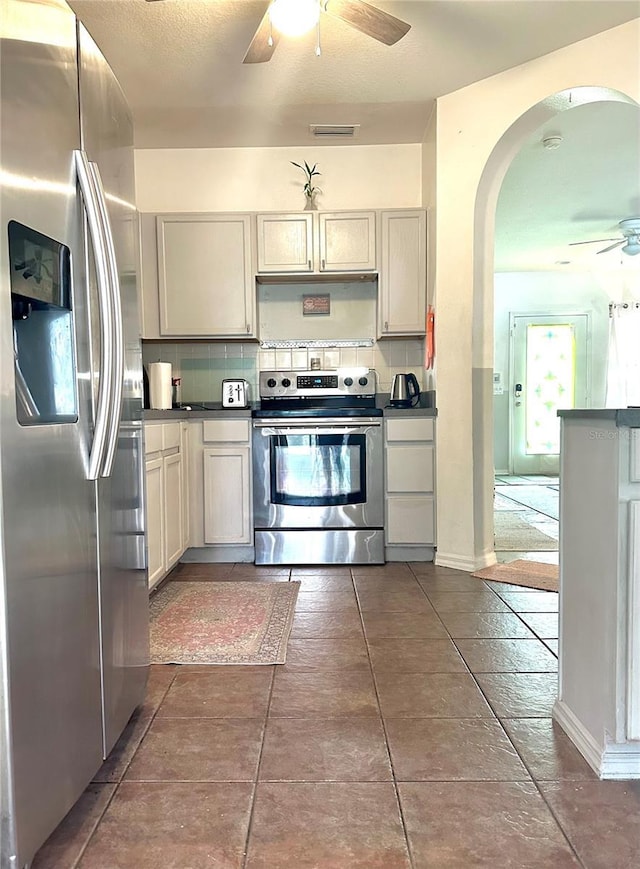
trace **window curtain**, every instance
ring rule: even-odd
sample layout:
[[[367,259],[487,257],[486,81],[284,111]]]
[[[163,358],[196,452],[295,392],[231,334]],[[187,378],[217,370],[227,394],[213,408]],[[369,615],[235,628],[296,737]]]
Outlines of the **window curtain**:
[[[610,408],[625,408],[631,405],[640,406],[640,302],[610,304],[610,311],[606,404]]]

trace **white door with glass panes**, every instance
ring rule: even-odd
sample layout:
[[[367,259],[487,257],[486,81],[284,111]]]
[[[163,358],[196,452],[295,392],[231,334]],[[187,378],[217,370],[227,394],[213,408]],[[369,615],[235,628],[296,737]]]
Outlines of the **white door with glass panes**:
[[[511,473],[518,475],[557,475],[559,471],[560,427],[557,410],[589,406],[588,348],[590,329],[589,314],[540,315],[539,316],[510,314],[511,363],[510,386],[510,421]]]

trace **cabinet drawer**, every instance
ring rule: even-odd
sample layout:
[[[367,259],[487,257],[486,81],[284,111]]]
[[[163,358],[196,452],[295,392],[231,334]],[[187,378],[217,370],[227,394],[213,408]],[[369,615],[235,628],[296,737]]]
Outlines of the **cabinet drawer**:
[[[399,418],[390,418],[386,420],[386,433],[387,441],[432,441],[434,438],[434,418],[417,417],[415,418],[401,417]]]
[[[145,455],[146,455],[162,451],[163,447],[163,425],[158,423],[154,424],[145,423],[144,428]]]
[[[387,481],[387,489],[388,493],[399,492],[434,492],[434,453],[433,446],[425,444],[407,445],[390,445],[387,449],[387,461],[386,465]]]
[[[387,504],[386,544],[422,545],[435,545],[434,498],[426,496],[400,497],[395,496],[389,498]]]
[[[246,418],[240,419],[226,419],[205,420],[203,423],[203,438],[204,442],[237,442],[248,443],[250,439],[250,420]]]
[[[630,451],[630,463],[629,476],[630,482],[640,482],[640,429],[630,429],[631,440]]]

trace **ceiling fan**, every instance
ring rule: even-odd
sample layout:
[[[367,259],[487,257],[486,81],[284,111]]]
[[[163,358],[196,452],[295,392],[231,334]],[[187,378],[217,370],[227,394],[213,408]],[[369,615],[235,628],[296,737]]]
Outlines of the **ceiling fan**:
[[[569,246],[610,242],[614,243],[596,253],[600,254],[606,253],[620,246],[623,253],[633,256],[640,253],[640,217],[621,220],[618,225],[623,236],[623,239],[602,239],[571,243]]]
[[[361,32],[386,45],[393,45],[403,37],[410,29],[411,25],[361,0],[271,0],[247,50],[243,63],[262,63],[270,60],[275,50],[281,33],[292,35],[301,35],[317,24],[321,12],[341,20]],[[293,28],[291,16],[293,13],[306,15],[305,24],[301,23],[297,31]],[[158,2],[158,0],[147,0],[147,2]]]

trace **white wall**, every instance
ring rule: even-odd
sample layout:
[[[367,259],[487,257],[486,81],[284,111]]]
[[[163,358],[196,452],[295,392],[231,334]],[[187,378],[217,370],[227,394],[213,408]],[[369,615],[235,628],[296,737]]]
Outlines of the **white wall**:
[[[599,275],[583,272],[559,272],[542,271],[533,273],[499,273],[495,275],[494,294],[494,370],[502,373],[504,394],[494,396],[494,464],[497,472],[506,472],[509,461],[509,413],[511,398],[509,387],[510,379],[509,338],[510,314],[588,313],[590,318],[591,342],[589,349],[590,387],[591,407],[604,407],[606,383],[606,367],[609,317],[608,304],[614,294],[609,291]]]
[[[206,211],[299,211],[305,206],[302,189],[306,176],[289,161],[316,163],[321,174],[316,183],[323,190],[316,201],[321,210],[339,210],[420,207],[422,198],[422,161],[421,144],[374,146],[335,146],[292,148],[157,149],[136,151],[136,201],[140,212]]]
[[[437,103],[436,166],[436,275],[435,282],[438,368],[438,563],[470,570],[493,562],[492,478],[493,472],[492,399],[491,376],[493,360],[493,230],[496,198],[508,164],[527,135],[563,108],[562,100],[546,101],[553,95],[570,88],[594,86],[613,89],[640,102],[640,20],[635,20],[440,98]]]

